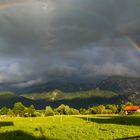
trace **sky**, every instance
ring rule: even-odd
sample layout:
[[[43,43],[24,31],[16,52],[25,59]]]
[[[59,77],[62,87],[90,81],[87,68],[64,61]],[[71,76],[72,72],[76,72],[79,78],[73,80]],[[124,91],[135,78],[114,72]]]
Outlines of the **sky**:
[[[140,20],[139,16],[140,12],[140,0],[66,0],[0,0],[0,84],[7,83],[14,87],[27,87],[47,82],[51,80],[68,79],[92,80],[94,77],[103,76],[119,75],[123,76],[140,77]]]

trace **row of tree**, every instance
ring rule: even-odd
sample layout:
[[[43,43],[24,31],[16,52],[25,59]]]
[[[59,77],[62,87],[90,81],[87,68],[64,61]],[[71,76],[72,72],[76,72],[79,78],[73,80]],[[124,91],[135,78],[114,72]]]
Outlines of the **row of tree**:
[[[14,116],[23,117],[30,117],[45,116],[62,115],[76,115],[81,114],[85,115],[90,114],[116,114],[124,112],[124,107],[128,105],[132,105],[132,103],[128,102],[126,104],[120,105],[104,105],[94,106],[87,109],[83,108],[79,109],[72,108],[67,105],[62,104],[58,107],[54,109],[53,109],[49,106],[45,106],[47,107],[43,110],[36,110],[33,104],[28,107],[24,106],[21,102],[16,102],[18,103],[15,103],[12,109],[6,107],[2,107],[0,110],[0,115]]]

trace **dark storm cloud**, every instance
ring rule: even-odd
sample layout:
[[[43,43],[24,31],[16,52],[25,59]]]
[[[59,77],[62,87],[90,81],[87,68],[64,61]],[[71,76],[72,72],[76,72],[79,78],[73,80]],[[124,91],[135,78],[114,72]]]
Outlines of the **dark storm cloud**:
[[[114,75],[112,74],[135,76],[139,76],[140,72],[139,61],[135,59],[130,55],[129,44],[125,37],[126,35],[134,37],[140,35],[140,21],[139,17],[140,9],[140,1],[136,0],[106,0],[106,2],[103,0],[38,0],[17,1],[13,0],[5,1],[0,0],[0,74],[0,82],[15,83],[12,85],[20,87],[33,85],[53,79],[76,77],[86,79],[91,78],[97,75]]]

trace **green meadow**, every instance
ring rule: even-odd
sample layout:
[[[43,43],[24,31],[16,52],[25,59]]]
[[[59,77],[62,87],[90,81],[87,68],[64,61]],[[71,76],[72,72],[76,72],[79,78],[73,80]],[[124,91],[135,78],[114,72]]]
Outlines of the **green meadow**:
[[[106,115],[85,115],[69,116],[70,115],[63,116],[59,115],[57,116],[44,117],[24,118],[20,118],[16,117],[10,118],[1,118],[0,121],[0,140],[116,140],[123,139],[140,139],[140,116],[132,116]]]

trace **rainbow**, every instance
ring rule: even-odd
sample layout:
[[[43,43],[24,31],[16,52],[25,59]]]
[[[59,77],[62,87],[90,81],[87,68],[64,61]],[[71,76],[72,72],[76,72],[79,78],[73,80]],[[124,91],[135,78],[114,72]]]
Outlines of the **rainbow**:
[[[140,52],[140,47],[131,37],[127,36],[126,35],[126,39],[127,39],[130,44],[131,42],[132,47],[135,48],[136,51],[139,52]]]
[[[0,2],[0,10],[3,10],[11,8],[22,5],[25,3],[32,1],[30,0],[24,0],[18,1],[20,0],[15,0],[11,2]]]
[[[12,0],[12,2],[0,2],[0,10],[8,9],[11,8],[22,5],[29,2],[34,1],[32,0],[19,0],[21,1],[17,0]],[[140,47],[134,40],[134,39],[128,36],[125,36],[125,37],[129,43],[130,43],[133,48],[136,48],[134,49],[138,52],[140,52]],[[102,19],[106,24],[110,25],[110,23],[105,19],[107,18],[105,18],[99,14],[95,12],[93,13],[86,12],[87,15],[92,15],[96,16],[100,19]],[[80,9],[77,7],[78,10],[82,10]]]
[[[129,46],[128,52],[130,56],[132,59],[128,60],[134,63],[135,65],[139,66],[140,62],[140,47],[133,38],[129,37],[130,36],[125,36],[125,38],[129,44],[128,48]]]
[[[9,8],[17,6],[17,4],[15,3],[10,4],[12,3],[7,3],[5,4],[0,4],[0,10],[6,9],[10,9]]]

